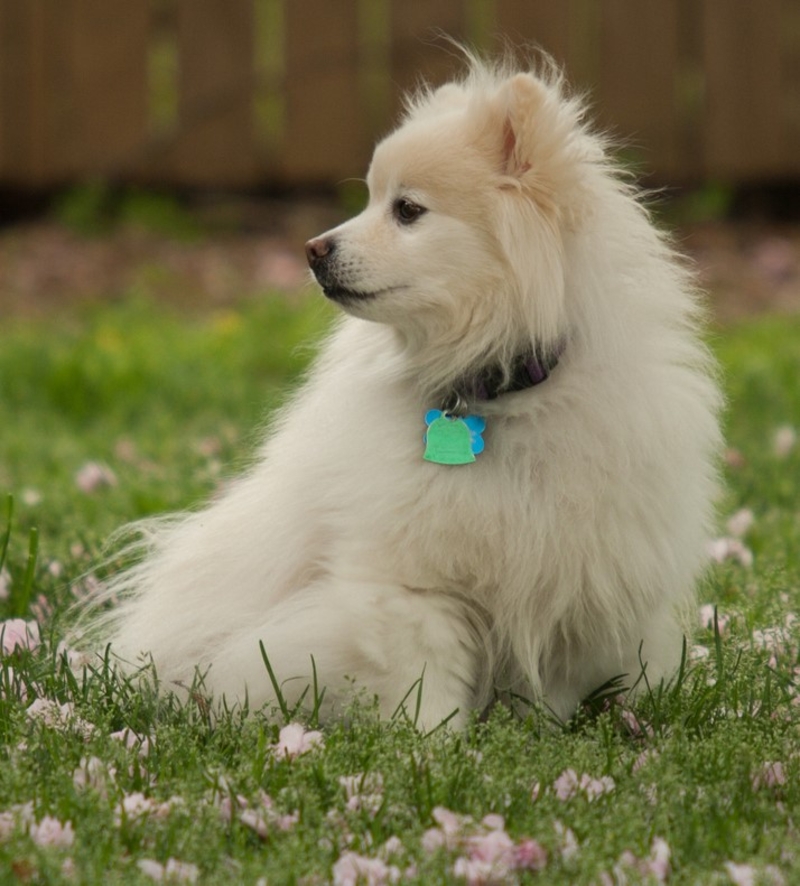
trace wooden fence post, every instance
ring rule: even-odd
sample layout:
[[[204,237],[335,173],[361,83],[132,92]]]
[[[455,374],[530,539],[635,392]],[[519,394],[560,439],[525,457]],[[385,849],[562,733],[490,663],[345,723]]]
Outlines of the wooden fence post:
[[[467,27],[466,3],[461,0],[433,0],[427,3],[420,0],[395,0],[391,5],[390,34],[390,68],[392,83],[395,89],[392,116],[395,121],[400,108],[403,94],[414,89],[422,78],[434,85],[441,84],[464,66],[456,51],[442,39],[437,39],[437,34],[444,33],[456,39],[465,39]]]
[[[359,20],[357,0],[305,0],[301,3],[290,0],[285,7],[285,121],[281,169],[283,177],[293,183],[317,184],[338,181],[349,176],[362,176],[370,148],[363,110],[358,47]]]
[[[702,0],[706,112],[704,124],[705,144],[705,172],[721,179],[750,179],[780,174],[787,160],[783,111],[782,52],[782,0],[761,0],[757,3],[735,2],[728,0]]]
[[[601,111],[600,122],[614,133],[622,133],[634,157],[643,161],[643,172],[648,173],[655,169],[671,177],[679,172],[681,165],[677,120],[678,46],[678,13],[675,3],[663,0],[605,0],[603,7],[597,92],[597,103]]]
[[[179,61],[178,116],[179,135],[169,161],[172,173],[178,181],[194,185],[237,186],[252,183],[256,170],[256,155],[254,139],[254,27],[253,6],[251,0],[178,0],[178,57]]]
[[[149,30],[149,4],[124,0],[71,0],[72,14],[70,34],[72,128],[70,171],[82,175],[109,175],[126,177],[136,170],[142,159],[148,136],[147,45]],[[54,104],[62,99],[65,90],[61,86],[51,97]]]

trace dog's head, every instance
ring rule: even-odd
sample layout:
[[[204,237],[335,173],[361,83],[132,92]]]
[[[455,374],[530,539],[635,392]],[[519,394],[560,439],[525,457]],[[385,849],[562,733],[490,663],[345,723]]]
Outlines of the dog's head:
[[[563,333],[564,293],[563,236],[584,210],[584,168],[602,153],[599,143],[583,130],[580,104],[564,98],[558,76],[508,75],[474,61],[466,80],[413,98],[403,124],[377,146],[368,175],[369,203],[359,216],[306,243],[309,264],[325,294],[352,315],[392,325],[418,348],[458,349],[465,364],[509,354],[532,341],[547,345]]]

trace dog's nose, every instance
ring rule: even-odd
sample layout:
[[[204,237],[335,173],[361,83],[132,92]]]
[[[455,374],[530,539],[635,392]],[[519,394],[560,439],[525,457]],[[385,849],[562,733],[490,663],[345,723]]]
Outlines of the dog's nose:
[[[332,238],[319,237],[309,240],[305,245],[306,254],[309,266],[313,269],[317,268],[321,263],[333,253],[335,246]]]

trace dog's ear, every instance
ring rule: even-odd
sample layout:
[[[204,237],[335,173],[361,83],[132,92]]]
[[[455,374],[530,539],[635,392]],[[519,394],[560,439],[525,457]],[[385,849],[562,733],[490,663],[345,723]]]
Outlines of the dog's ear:
[[[573,174],[568,158],[569,131],[565,121],[560,117],[559,96],[553,89],[529,74],[518,74],[505,81],[496,95],[490,121],[493,162],[499,173],[498,187],[508,195],[496,205],[503,223],[499,225],[503,246],[518,277],[521,314],[533,340],[547,343],[555,341],[562,331],[565,279],[562,259],[563,249],[561,225],[564,211],[569,205],[569,179]]]
[[[529,132],[531,119],[537,116],[545,101],[544,88],[528,74],[518,74],[505,83],[500,98],[500,103],[503,113],[501,159],[502,170],[504,174],[519,180],[532,169],[532,155],[534,146],[530,143]]]
[[[496,163],[501,175],[500,188],[524,191],[547,214],[556,217],[570,214],[576,191],[577,171],[573,148],[575,131],[580,122],[574,106],[562,100],[557,86],[550,86],[530,74],[517,74],[504,82],[495,99],[493,127]]]

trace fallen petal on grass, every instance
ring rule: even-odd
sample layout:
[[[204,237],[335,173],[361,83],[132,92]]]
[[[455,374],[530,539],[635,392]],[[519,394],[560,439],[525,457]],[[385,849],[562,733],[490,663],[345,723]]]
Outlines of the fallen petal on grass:
[[[745,536],[753,525],[755,518],[752,510],[748,508],[741,508],[732,515],[726,523],[726,527],[730,535],[737,538],[741,538]]]
[[[700,605],[698,612],[698,618],[699,626],[705,630],[714,630],[715,616],[716,612],[716,621],[719,632],[721,636],[726,632],[731,620],[731,616],[720,612],[718,607],[714,604],[709,603]]]
[[[548,860],[548,856],[546,850],[534,839],[526,838],[519,842],[515,848],[514,853],[514,868],[524,870],[540,871],[546,867]]]
[[[333,865],[333,886],[380,886],[398,882],[401,874],[398,868],[387,864],[382,859],[363,856],[351,851],[345,851]]]
[[[43,847],[68,848],[74,843],[74,834],[71,822],[62,823],[57,818],[50,816],[44,816],[41,821],[30,826],[30,837],[36,845]]]
[[[571,828],[567,827],[560,821],[556,820],[553,825],[559,842],[559,851],[562,858],[566,863],[576,858],[580,852],[579,842]]]
[[[88,758],[84,757],[81,758],[79,767],[73,771],[73,785],[78,790],[84,790],[89,789],[94,790],[103,796],[106,796],[109,785],[114,783],[116,776],[116,770],[108,765],[96,755]]]
[[[309,752],[315,748],[324,748],[324,738],[321,732],[312,730],[308,731],[299,723],[291,723],[280,730],[278,742],[273,747],[275,754],[280,758],[293,759]]]
[[[19,649],[23,650],[34,651],[40,646],[40,635],[37,621],[18,618],[13,618],[0,622],[0,637],[3,654],[10,654]]]
[[[615,781],[609,776],[604,776],[598,779],[593,778],[584,772],[579,779],[574,769],[567,769],[556,779],[553,785],[556,797],[563,802],[567,802],[581,792],[590,802],[615,790]]]
[[[95,726],[74,713],[74,703],[68,702],[60,704],[56,701],[44,698],[37,698],[26,710],[26,714],[29,719],[42,722],[48,728],[65,730],[69,729],[79,733],[88,738],[95,730]]]
[[[775,432],[773,439],[773,451],[776,456],[780,458],[785,458],[791,453],[797,442],[797,432],[795,428],[789,425],[785,425],[778,428]]]
[[[787,778],[782,761],[775,762],[766,762],[762,764],[758,771],[754,773],[751,779],[751,783],[754,790],[758,790],[764,787],[768,789],[786,785]]]
[[[151,747],[151,741],[149,737],[145,736],[140,736],[128,728],[111,733],[109,737],[121,742],[129,750],[136,750],[139,756],[145,758],[149,756]]]
[[[10,593],[11,576],[5,567],[0,568],[0,602],[8,600]]]
[[[730,560],[734,561],[747,568],[753,566],[753,553],[742,542],[739,538],[722,537],[709,542],[707,549],[709,557],[713,562],[720,564]]]
[[[156,882],[181,883],[195,883],[199,875],[199,868],[194,864],[183,862],[170,858],[164,865],[154,860],[142,859],[137,862],[136,866],[143,874]]]
[[[85,463],[77,472],[75,476],[75,481],[76,485],[80,491],[86,494],[90,494],[104,488],[117,486],[118,481],[114,472],[107,466],[95,461],[91,461]]]

